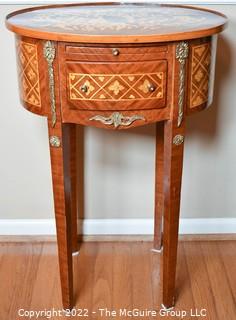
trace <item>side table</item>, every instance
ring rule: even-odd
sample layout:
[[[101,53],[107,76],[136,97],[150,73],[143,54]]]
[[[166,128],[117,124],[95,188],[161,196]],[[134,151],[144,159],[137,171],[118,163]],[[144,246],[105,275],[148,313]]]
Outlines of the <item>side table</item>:
[[[217,34],[226,26],[227,20],[225,16],[216,12],[193,7],[162,5],[146,3],[92,3],[88,4],[61,5],[30,8],[11,13],[7,16],[6,23],[7,27],[16,34],[16,44],[21,101],[24,107],[30,111],[47,117],[51,160],[58,248],[62,294],[63,308],[73,308],[73,291],[72,254],[78,251],[77,242],[76,171],[76,124],[99,127],[114,130],[121,130],[156,123],[156,169],[154,250],[161,252],[163,246],[163,304],[166,309],[174,306],[174,299],[180,200],[186,116],[207,108],[212,102]]]

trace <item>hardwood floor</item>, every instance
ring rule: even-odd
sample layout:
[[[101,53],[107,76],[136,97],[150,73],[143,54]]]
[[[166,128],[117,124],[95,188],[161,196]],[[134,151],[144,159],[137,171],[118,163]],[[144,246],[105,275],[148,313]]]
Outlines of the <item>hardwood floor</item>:
[[[236,241],[180,241],[178,254],[176,299],[175,315],[161,316],[147,316],[131,317],[127,315],[117,316],[100,316],[99,308],[105,308],[119,312],[120,309],[132,310],[136,308],[140,310],[160,310],[161,297],[160,286],[161,281],[160,272],[161,254],[151,252],[152,243],[139,241],[129,242],[110,242],[85,242],[81,246],[79,255],[72,257],[75,271],[75,290],[76,308],[89,309],[89,317],[78,317],[88,319],[181,319],[179,312],[187,311],[187,315],[183,319],[232,320],[236,319]],[[30,318],[26,316],[17,315],[19,309],[39,311],[61,310],[61,299],[56,244],[52,242],[0,242],[0,319],[9,320]],[[190,317],[190,309],[194,312],[206,309],[207,316]],[[75,319],[75,317],[54,316],[48,319]],[[47,319],[46,314],[38,319]],[[31,319],[37,319],[35,314]],[[97,310],[96,314],[90,313]]]

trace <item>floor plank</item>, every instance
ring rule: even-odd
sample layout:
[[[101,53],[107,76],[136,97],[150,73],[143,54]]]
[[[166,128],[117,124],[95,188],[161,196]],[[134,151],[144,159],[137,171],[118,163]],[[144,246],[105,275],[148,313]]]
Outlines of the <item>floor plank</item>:
[[[204,259],[203,254],[200,243],[196,243],[186,242],[183,246],[186,258],[187,267],[190,281],[191,294],[192,294],[194,302],[194,308],[199,310],[206,309],[209,319],[215,320],[219,319],[217,313],[215,306],[214,294],[213,294],[210,281],[207,272],[202,270],[206,270],[206,265]]]
[[[195,309],[195,304],[192,291],[191,284],[191,276],[192,276],[189,272],[187,262],[187,257],[182,243],[179,243],[178,248],[177,270],[176,275],[176,304],[175,302],[176,309],[181,310],[185,310],[189,313],[191,309]],[[196,317],[194,317],[194,319],[199,319]]]
[[[133,287],[131,271],[132,269],[132,243],[112,243],[113,249],[113,279],[112,302],[112,309],[116,310],[123,309],[133,309]],[[123,316],[122,319],[131,319],[127,316]]]
[[[83,244],[81,245],[79,255],[75,256],[73,260],[74,260],[74,291],[75,301],[77,301],[77,307],[81,309],[86,309],[91,310],[92,308],[93,289],[94,277],[94,273],[95,263],[97,255],[97,246],[95,246],[91,243],[86,243],[86,245]]]
[[[236,252],[235,246],[236,242],[234,241],[229,241],[226,247],[223,243],[219,242],[217,244],[219,249],[221,261],[222,261],[224,266],[228,282],[228,284],[231,289],[235,304],[236,306],[236,259],[235,250]]]
[[[151,250],[150,243],[146,242],[138,242],[131,245],[131,256],[132,262],[131,268],[129,271],[132,281],[132,309],[147,309],[152,310],[153,306],[152,285],[152,268],[150,258],[152,255]],[[143,319],[147,319],[144,316]],[[136,280],[139,279],[139,281]]]
[[[97,310],[107,308],[111,310],[112,306],[113,284],[113,248],[112,244],[108,243],[97,243],[96,248],[97,246],[96,258],[94,264],[94,275],[92,289],[93,294],[92,295],[92,309],[97,313],[93,315],[93,319],[97,319],[98,315]],[[107,317],[101,316],[100,319],[107,319]]]
[[[222,320],[235,319],[236,315],[236,307],[232,293],[225,270],[220,254],[216,241],[216,243],[202,242],[201,246],[203,253],[204,260],[206,264],[207,273],[210,281],[211,289],[215,302],[215,307],[218,315],[218,319]],[[235,274],[231,276],[235,278]]]
[[[38,266],[38,270],[33,286],[32,300],[30,305],[30,309],[37,310],[50,309],[52,305],[56,308],[60,308],[60,291],[59,280],[60,282],[59,273],[59,267],[57,259],[57,252],[56,245],[52,243],[44,243],[43,245],[42,252],[39,258]]]

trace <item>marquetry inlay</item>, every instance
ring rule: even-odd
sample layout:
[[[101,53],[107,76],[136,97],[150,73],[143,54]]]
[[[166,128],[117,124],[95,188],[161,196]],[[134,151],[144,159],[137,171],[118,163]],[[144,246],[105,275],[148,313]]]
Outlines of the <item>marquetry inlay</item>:
[[[37,49],[37,45],[21,41],[17,41],[18,61],[18,66],[20,90],[21,98],[28,103],[37,107],[41,107],[40,89],[39,82],[38,60]]]
[[[195,107],[204,103],[208,102],[208,97],[209,81],[210,75],[211,53],[211,47],[210,43],[205,43],[197,46],[193,46],[192,50],[191,63],[191,80],[190,103],[190,107]]]
[[[9,18],[10,22],[12,19],[16,25],[28,28],[40,29],[41,31],[48,32],[52,31],[57,32],[92,35],[119,35],[134,34],[132,35],[163,33],[173,33],[184,32],[187,28],[194,30],[208,28],[212,24],[220,24],[225,19],[219,15],[214,15],[207,11],[199,10],[188,8],[173,6],[174,7],[161,6],[157,4],[144,3],[135,4],[135,3],[122,5],[113,3],[108,4],[102,3],[98,5],[77,5],[43,9],[31,10]]]
[[[164,95],[165,77],[164,72],[156,72],[158,73],[136,74],[91,74],[69,73],[69,94],[71,100],[104,100],[108,101],[115,100],[125,100],[162,99]],[[149,89],[151,85],[155,87],[155,89],[152,93]],[[86,87],[85,91],[80,89]]]

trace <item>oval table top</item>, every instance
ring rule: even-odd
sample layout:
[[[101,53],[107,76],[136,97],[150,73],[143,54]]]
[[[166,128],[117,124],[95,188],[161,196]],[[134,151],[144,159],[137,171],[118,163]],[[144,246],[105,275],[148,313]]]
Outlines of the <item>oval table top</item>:
[[[51,40],[94,43],[119,43],[142,42],[155,42],[184,40],[198,38],[218,33],[223,29],[227,22],[227,18],[223,15],[217,12],[193,7],[169,5],[163,5],[151,3],[85,3],[79,4],[44,6],[20,10],[9,14],[6,19],[6,25],[12,31],[23,36]]]

